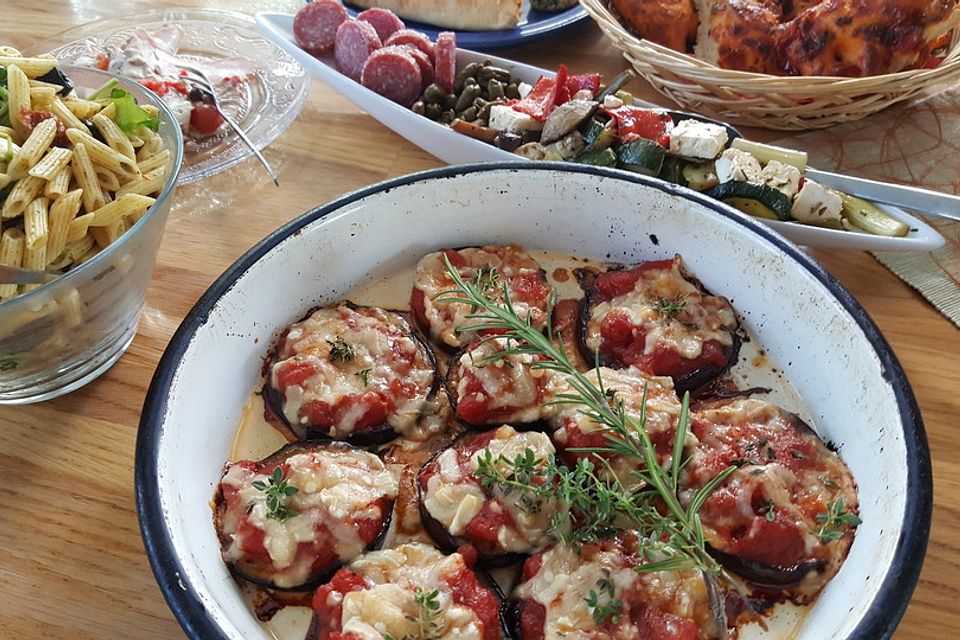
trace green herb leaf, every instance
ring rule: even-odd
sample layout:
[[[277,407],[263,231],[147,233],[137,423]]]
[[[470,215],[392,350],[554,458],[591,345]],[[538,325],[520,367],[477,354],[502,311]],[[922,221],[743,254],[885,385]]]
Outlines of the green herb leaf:
[[[369,385],[369,375],[373,368],[364,368],[359,371],[355,374],[360,378],[362,382],[365,387]]]
[[[11,124],[9,113],[9,93],[5,87],[0,87],[0,125],[9,127]]]
[[[326,341],[330,347],[330,351],[329,352],[331,360],[345,362],[353,359],[355,354],[353,345],[349,344],[342,337],[338,336],[333,341],[329,340]]]
[[[610,621],[614,624],[619,623],[621,611],[623,607],[623,601],[615,598],[615,590],[609,569],[603,568],[604,578],[597,580],[596,585],[605,596],[605,602],[600,603],[600,597],[596,591],[591,589],[585,601],[592,614],[595,624],[599,627]]]
[[[159,127],[159,119],[151,116],[138,105],[132,94],[121,88],[113,88],[110,94],[110,101],[116,106],[116,114],[114,120],[121,130],[128,133],[141,126],[148,128],[156,132]]]
[[[253,487],[266,494],[265,501],[268,509],[267,518],[283,521],[297,515],[300,513],[287,507],[285,503],[287,498],[298,493],[298,489],[288,483],[280,466],[276,466],[268,481],[256,480],[251,483]]]
[[[816,521],[821,524],[813,534],[824,544],[836,541],[843,537],[846,531],[850,528],[861,524],[862,520],[855,514],[847,511],[843,497],[828,503],[827,511],[816,515]]]
[[[675,299],[670,299],[658,296],[652,299],[652,303],[653,309],[666,319],[673,319],[683,312],[685,308],[687,300],[687,295],[678,295]]]

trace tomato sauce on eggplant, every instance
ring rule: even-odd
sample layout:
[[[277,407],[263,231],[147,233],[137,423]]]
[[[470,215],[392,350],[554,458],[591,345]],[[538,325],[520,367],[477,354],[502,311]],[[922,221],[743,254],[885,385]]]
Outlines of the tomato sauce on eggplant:
[[[812,600],[840,568],[852,544],[858,508],[856,484],[848,468],[799,417],[769,403],[749,397],[710,401],[692,413],[691,432],[698,442],[682,475],[681,501],[688,502],[694,492],[731,464],[739,468],[709,496],[700,513],[704,534],[715,556],[726,566],[769,594],[786,596],[800,602]]]
[[[242,460],[226,465],[215,495],[215,522],[224,560],[235,573],[252,582],[276,589],[300,589],[314,585],[326,578],[342,564],[379,545],[388,529],[399,481],[397,472],[389,468],[375,455],[343,443],[314,442],[290,444],[262,460]]]
[[[295,438],[321,438],[344,439],[360,445],[382,443],[414,428],[425,404],[435,390],[437,377],[433,354],[401,314],[374,307],[364,307],[343,302],[316,309],[283,332],[274,350],[269,366],[264,393],[268,421],[290,430]]]
[[[551,542],[548,532],[556,503],[553,499],[541,498],[517,491],[509,492],[500,487],[485,486],[477,472],[482,458],[496,465],[501,457],[512,460],[530,450],[543,466],[555,452],[549,437],[539,432],[520,433],[506,425],[492,431],[466,434],[457,439],[451,446],[441,451],[422,467],[417,478],[420,512],[424,527],[441,549],[450,552],[466,546],[471,547],[482,562],[495,566],[518,561],[523,555],[541,550]]]
[[[726,298],[709,294],[697,281],[685,273],[680,255],[668,260],[646,262],[629,269],[607,271],[592,277],[581,304],[579,328],[579,344],[585,359],[592,363],[597,356],[602,364],[612,367],[633,366],[651,374],[672,377],[678,391],[693,390],[713,380],[735,362],[739,351],[738,323],[733,308]]]
[[[443,301],[443,294],[455,288],[455,284],[446,269],[444,256],[463,279],[478,286],[490,299],[499,300],[505,285],[513,306],[520,318],[529,319],[533,327],[542,330],[547,324],[549,300],[552,289],[540,264],[517,246],[486,246],[457,249],[446,249],[425,255],[418,263],[410,303],[414,317],[426,335],[448,350],[460,349],[477,335],[474,331],[462,332],[463,327],[477,324],[476,320],[466,317],[473,311],[468,304]]]
[[[507,621],[515,640],[544,640],[563,638],[577,640],[630,639],[685,640],[715,640],[725,636],[727,625],[718,592],[703,574],[696,571],[640,572],[635,569],[646,562],[642,545],[635,533],[626,530],[611,538],[581,545],[579,549],[559,544],[527,559],[522,569],[522,579],[507,604]]]
[[[469,639],[474,640],[500,640],[505,637],[501,619],[501,598],[493,581],[470,567],[462,554],[445,555],[431,546],[415,543],[366,554],[337,572],[330,581],[317,589],[313,599],[314,616],[305,640],[361,640],[380,637],[405,638],[422,637],[420,623],[431,625],[429,637],[439,640]],[[431,595],[430,606],[418,605],[417,598]]]

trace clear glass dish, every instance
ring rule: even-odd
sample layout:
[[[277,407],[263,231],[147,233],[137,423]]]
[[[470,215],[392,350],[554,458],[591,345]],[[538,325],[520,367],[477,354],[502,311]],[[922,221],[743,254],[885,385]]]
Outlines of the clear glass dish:
[[[173,158],[173,167],[156,202],[141,219],[117,240],[90,260],[49,283],[0,304],[0,404],[22,404],[44,400],[65,394],[95,379],[117,361],[133,339],[169,211],[183,157],[183,139],[174,116],[152,92],[135,83],[119,79],[121,86],[133,94],[139,103],[157,105],[161,122],[159,132]],[[82,94],[84,89],[93,90],[114,76],[98,70],[63,66],[63,70]]]
[[[214,63],[241,58],[252,65],[254,72],[241,80],[238,93],[223,102],[224,110],[247,135],[258,149],[265,148],[281,135],[302,109],[309,91],[310,77],[296,60],[259,33],[252,17],[233,11],[201,9],[159,9],[100,20],[68,29],[33,47],[33,53],[52,53],[65,65],[93,59],[109,45],[122,45],[139,27],[149,32],[175,25],[183,32],[177,56],[196,62]],[[184,166],[179,179],[180,184],[191,183],[219,173],[252,155],[252,151],[226,126],[208,138],[187,140]]]

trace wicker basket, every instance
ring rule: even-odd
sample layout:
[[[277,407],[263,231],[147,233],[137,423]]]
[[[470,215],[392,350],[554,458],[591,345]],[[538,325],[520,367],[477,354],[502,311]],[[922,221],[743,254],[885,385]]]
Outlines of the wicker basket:
[[[895,103],[909,99],[935,85],[945,85],[960,80],[960,33],[955,31],[947,57],[935,68],[912,70],[861,78],[817,77],[784,77],[724,69],[633,35],[617,19],[603,0],[580,0],[581,4],[639,74],[658,91],[688,109],[726,122],[771,129],[796,130],[822,128],[863,118]]]

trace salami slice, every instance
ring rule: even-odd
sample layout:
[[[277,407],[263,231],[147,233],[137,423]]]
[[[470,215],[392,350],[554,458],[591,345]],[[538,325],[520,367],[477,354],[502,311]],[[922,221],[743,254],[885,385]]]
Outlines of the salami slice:
[[[368,22],[373,26],[381,40],[384,42],[392,35],[396,32],[405,28],[403,21],[395,14],[388,9],[378,8],[369,8],[357,14],[357,20]]]
[[[419,49],[410,45],[402,45],[420,66],[422,86],[422,89],[434,82],[435,75],[434,66],[428,55]]]
[[[434,46],[427,35],[412,29],[401,29],[390,36],[384,44],[387,45],[410,45],[422,51],[428,55],[432,62],[434,59]]]
[[[389,99],[406,107],[410,106],[420,97],[422,80],[419,64],[409,52],[407,47],[397,46],[387,46],[373,52],[367,59],[362,71],[361,82],[364,86]]]
[[[335,40],[334,55],[337,67],[340,72],[355,80],[359,81],[363,67],[370,54],[380,48],[382,44],[373,26],[366,22],[354,20],[349,20],[341,24],[337,30]]]
[[[339,26],[348,19],[348,14],[344,7],[334,0],[316,0],[301,8],[297,13],[293,22],[293,31],[297,44],[311,53],[322,53],[330,51],[333,47]]]
[[[435,49],[435,82],[442,87],[448,92],[452,92],[456,73],[456,36],[454,32],[445,31],[438,34]]]

